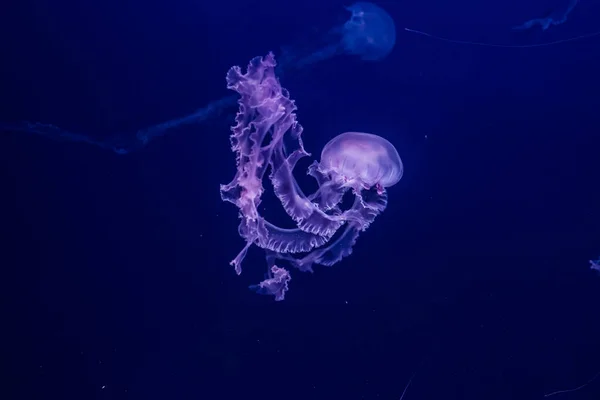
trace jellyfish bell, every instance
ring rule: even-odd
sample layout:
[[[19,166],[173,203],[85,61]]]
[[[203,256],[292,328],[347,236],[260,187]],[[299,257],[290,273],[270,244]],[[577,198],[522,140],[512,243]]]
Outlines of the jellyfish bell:
[[[358,2],[345,8],[352,13],[350,18],[344,25],[343,35],[341,43],[345,53],[357,55],[363,60],[368,61],[376,61],[381,60],[387,56],[392,50],[395,44],[396,38],[396,31],[394,22],[391,16],[384,10],[380,7],[370,2]]]
[[[350,187],[356,190],[367,189],[375,187],[380,191],[397,183],[403,176],[403,165],[400,157],[394,146],[387,140],[382,137],[370,133],[354,132],[347,132],[337,136],[325,145],[321,155],[321,161],[318,167],[319,172],[327,176],[342,187]]]
[[[349,54],[368,61],[380,61],[390,53],[395,43],[396,31],[393,20],[385,10],[369,2],[358,2],[345,8],[336,23],[328,26],[325,32],[319,31],[314,38],[309,33],[305,44],[288,46],[280,57],[278,75],[280,78],[285,70],[297,70],[342,54]],[[51,124],[35,122],[0,123],[0,132],[29,133],[64,142],[85,143],[125,155],[143,148],[156,139],[185,126],[199,124],[217,117],[236,104],[237,96],[228,96],[215,100],[191,113],[141,129],[136,132],[125,133],[117,132],[99,137],[83,132],[74,132]]]

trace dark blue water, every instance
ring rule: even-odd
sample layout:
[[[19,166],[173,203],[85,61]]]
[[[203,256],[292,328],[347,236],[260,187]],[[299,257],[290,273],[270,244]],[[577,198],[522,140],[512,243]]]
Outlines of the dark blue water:
[[[582,0],[564,24],[545,30],[511,31],[511,27],[551,12],[561,1],[527,1],[424,0],[378,2],[394,18],[398,33],[395,50],[382,62],[367,62],[345,54],[296,70],[286,70],[281,81],[296,101],[306,149],[316,155],[333,136],[350,130],[377,133],[394,143],[404,163],[405,177],[389,191],[389,207],[360,237],[351,256],[332,268],[317,267],[312,275],[293,270],[290,291],[283,303],[247,290],[266,272],[262,252],[252,247],[239,278],[228,264],[244,244],[237,234],[237,209],[219,198],[219,184],[229,182],[236,169],[228,138],[234,108],[202,123],[184,126],[125,156],[97,146],[7,131],[0,135],[2,183],[2,250],[0,254],[2,306],[1,399],[345,399],[399,399],[410,377],[417,372],[403,400],[440,399],[450,400],[539,399],[550,393],[583,385],[600,371],[600,279],[587,262],[600,256],[600,99],[600,36],[541,48],[495,48],[452,44],[404,31],[405,27],[455,39],[514,45],[537,44],[587,34],[598,29],[600,3]],[[39,121],[102,140],[184,116],[227,95],[224,73],[233,65],[245,66],[252,57],[287,48],[303,50],[346,17],[343,1],[114,1],[94,2],[27,0],[0,7],[0,122]],[[549,397],[553,399],[600,399],[600,378],[580,390]],[[267,209],[279,207],[274,198],[265,198]]]

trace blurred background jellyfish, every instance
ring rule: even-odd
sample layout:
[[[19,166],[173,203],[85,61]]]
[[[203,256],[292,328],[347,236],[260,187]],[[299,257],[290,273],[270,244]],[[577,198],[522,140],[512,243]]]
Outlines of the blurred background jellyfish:
[[[342,43],[343,48],[346,53],[359,56],[362,60],[375,61],[384,59],[392,50],[395,44],[396,38],[396,31],[394,22],[390,15],[384,10],[373,3],[365,2],[358,2],[347,8],[352,14],[350,20],[344,23]]]
[[[591,269],[596,270],[599,274],[600,272],[600,258],[596,259],[598,260],[589,260],[590,266]]]
[[[543,30],[547,30],[551,26],[559,25],[566,22],[568,16],[575,7],[579,2],[579,0],[563,0],[563,4],[552,11],[552,12],[545,16],[540,18],[535,18],[527,21],[520,25],[516,26],[511,29],[516,30],[525,30],[530,29],[537,25],[539,25]]]
[[[345,23],[331,29],[324,35],[318,37],[306,47],[298,46],[290,46],[285,48],[278,74],[281,75],[286,69],[299,69],[341,54],[355,55],[366,61],[378,61],[384,59],[393,49],[396,38],[396,31],[393,19],[387,12],[373,3],[365,2],[358,2],[344,9],[350,12],[350,17],[345,16]],[[198,124],[222,115],[224,111],[235,106],[236,102],[235,96],[228,96],[213,101],[189,114],[147,127],[136,132],[110,133],[100,139],[84,132],[75,132],[47,123],[34,122],[0,123],[0,131],[29,133],[63,142],[86,143],[124,155],[142,149],[155,139],[170,133],[183,126]]]
[[[280,64],[281,68],[286,68],[290,65],[295,68],[299,68],[343,54],[354,55],[365,61],[379,61],[387,57],[394,47],[396,40],[396,31],[394,20],[384,9],[370,2],[357,2],[345,8],[351,14],[341,26],[336,26],[328,31],[320,40],[319,48],[315,49],[313,42],[308,49],[300,50],[292,48],[284,51]]]
[[[414,29],[404,28],[405,31],[413,33],[430,38],[450,43],[488,47],[505,48],[531,48],[551,46],[575,41],[600,35],[600,31],[597,31],[562,39],[542,43],[518,45],[496,43],[480,42],[475,41],[454,39]],[[529,30],[539,25],[543,31],[547,30],[549,27],[559,25],[565,23],[569,14],[570,14],[579,2],[579,0],[563,0],[562,4],[545,15],[544,17],[531,19],[519,25],[511,27],[515,31],[524,31]]]
[[[318,183],[318,190],[309,196],[305,194],[294,177],[293,171],[298,161],[310,155],[305,151],[301,137],[303,130],[295,115],[296,106],[286,90],[281,87],[274,71],[276,61],[271,53],[264,58],[258,57],[251,60],[244,74],[239,67],[232,67],[227,75],[227,87],[240,95],[236,124],[231,129],[232,151],[236,154],[237,170],[233,180],[220,188],[222,200],[233,203],[239,209],[240,223],[238,232],[247,243],[232,262],[237,274],[241,274],[243,261],[249,248],[254,244],[266,251],[267,275],[264,281],[250,288],[261,294],[274,295],[276,300],[283,300],[291,277],[287,270],[275,264],[277,260],[284,260],[300,270],[312,272],[313,264],[331,266],[350,254],[360,232],[364,231],[387,206],[386,188],[395,185],[403,176],[403,164],[394,146],[384,138],[369,133],[349,132],[336,136],[323,149],[320,163],[315,161],[307,171]],[[292,229],[284,229],[273,224],[260,215],[258,207],[264,192],[263,178],[268,168],[274,193],[297,227]],[[343,211],[340,205],[344,194],[351,189],[355,199],[349,209]]]

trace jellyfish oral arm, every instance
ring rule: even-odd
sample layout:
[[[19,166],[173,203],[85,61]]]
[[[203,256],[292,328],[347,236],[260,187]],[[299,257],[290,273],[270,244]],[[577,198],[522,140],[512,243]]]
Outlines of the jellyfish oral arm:
[[[274,295],[276,301],[284,300],[285,293],[288,289],[288,284],[291,279],[291,277],[288,271],[273,264],[269,271],[268,277],[263,281],[256,285],[250,285],[249,288],[259,294],[270,295]]]

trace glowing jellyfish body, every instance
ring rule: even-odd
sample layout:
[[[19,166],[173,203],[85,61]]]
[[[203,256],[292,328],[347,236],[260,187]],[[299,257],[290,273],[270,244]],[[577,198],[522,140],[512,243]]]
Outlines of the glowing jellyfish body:
[[[323,149],[321,163],[314,161],[307,172],[317,180],[318,188],[315,193],[306,196],[294,178],[293,171],[298,161],[310,155],[304,149],[301,137],[303,129],[296,119],[296,107],[286,90],[281,87],[274,73],[275,62],[273,54],[252,59],[245,74],[239,67],[232,67],[227,75],[227,87],[240,93],[239,110],[236,116],[236,125],[232,127],[231,143],[237,159],[237,172],[231,183],[221,186],[221,198],[238,206],[241,221],[237,232],[247,243],[232,263],[237,273],[242,273],[241,265],[248,249],[254,244],[266,251],[268,273],[265,281],[250,287],[259,293],[274,295],[276,300],[283,300],[291,277],[287,270],[276,265],[276,260],[284,260],[302,271],[311,271],[314,264],[331,266],[350,254],[360,232],[365,230],[387,206],[387,194],[385,188],[396,184],[402,176],[403,166],[396,149],[385,139],[368,133],[348,132],[334,138]],[[296,224],[295,229],[283,229],[264,219],[258,211],[264,189],[262,182],[268,167],[273,190],[286,212]],[[350,189],[356,197],[351,207],[343,211],[339,206],[343,196]]]
[[[347,132],[332,139],[324,148],[322,152],[320,170],[329,174],[335,179],[340,180],[345,184],[357,190],[374,187],[391,187],[401,179],[403,172],[403,167],[400,157],[392,144],[384,138],[372,134],[356,132]]]
[[[390,15],[384,10],[375,4],[367,2],[358,2],[346,8],[352,13],[351,18],[345,23],[342,44],[346,53],[357,55],[363,60],[374,61],[383,59],[391,52],[395,44],[396,38],[396,31],[394,22]]]

